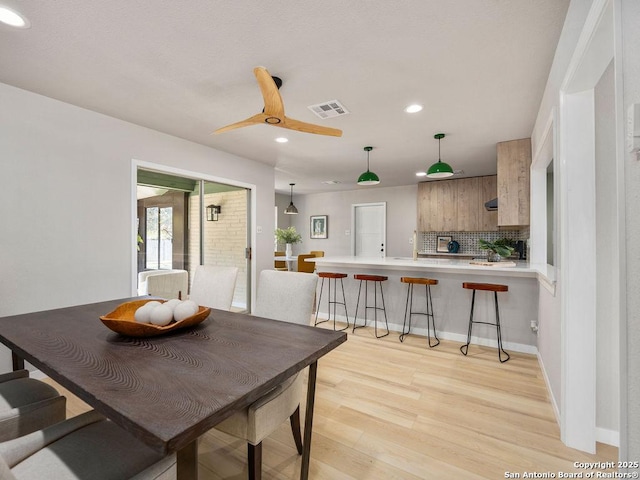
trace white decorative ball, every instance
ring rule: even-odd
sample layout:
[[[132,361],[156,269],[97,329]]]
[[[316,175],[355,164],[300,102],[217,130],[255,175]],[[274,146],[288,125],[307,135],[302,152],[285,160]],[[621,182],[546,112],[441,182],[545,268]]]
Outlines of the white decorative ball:
[[[175,308],[175,307],[181,303],[181,300],[177,299],[171,299],[164,303],[164,305],[168,306],[172,311],[172,313]]]
[[[173,316],[171,308],[163,304],[156,306],[151,310],[149,317],[150,322],[155,325],[160,326],[164,326],[169,324],[172,320]]]
[[[180,321],[195,314],[198,310],[197,305],[194,309],[195,302],[189,301],[184,301],[175,307],[173,314],[175,320]]]
[[[191,300],[186,300],[182,303],[189,305],[192,309],[194,314],[198,312],[199,308],[198,304],[195,301]]]
[[[135,321],[139,323],[144,323],[146,324],[150,322],[149,318],[151,311],[154,307],[153,306],[149,307],[147,303],[137,309],[134,314]]]

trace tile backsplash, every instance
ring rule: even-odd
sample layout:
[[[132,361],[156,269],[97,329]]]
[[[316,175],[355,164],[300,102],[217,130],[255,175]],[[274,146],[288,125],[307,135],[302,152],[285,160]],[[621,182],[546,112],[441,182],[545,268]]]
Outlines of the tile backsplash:
[[[480,250],[478,242],[479,239],[484,239],[488,241],[494,241],[503,238],[507,238],[516,241],[522,240],[526,241],[529,237],[531,231],[527,228],[522,230],[508,230],[485,232],[419,232],[418,239],[419,253],[436,253],[437,236],[451,236],[453,240],[457,241],[460,246],[458,254],[476,255],[484,258],[487,254],[486,250]]]

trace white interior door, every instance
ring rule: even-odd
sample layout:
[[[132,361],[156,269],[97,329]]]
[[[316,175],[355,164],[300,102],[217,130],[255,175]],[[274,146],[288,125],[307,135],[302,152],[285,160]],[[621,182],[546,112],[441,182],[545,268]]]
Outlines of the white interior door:
[[[379,203],[359,204],[352,205],[352,229],[353,233],[352,252],[353,256],[370,257],[379,256],[384,257],[386,253],[386,202]]]

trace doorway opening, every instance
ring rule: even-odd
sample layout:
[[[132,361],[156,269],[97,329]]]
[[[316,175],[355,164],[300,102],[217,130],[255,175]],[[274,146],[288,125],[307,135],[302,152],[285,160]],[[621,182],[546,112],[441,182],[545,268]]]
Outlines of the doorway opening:
[[[137,259],[138,294],[157,294],[146,290],[145,278],[149,275],[173,275],[177,282],[175,288],[162,292],[166,296],[178,292],[185,299],[197,265],[233,266],[239,269],[232,306],[235,311],[244,311],[250,307],[249,216],[250,190],[235,186],[138,168],[136,189],[137,197],[138,252]],[[207,207],[216,213],[207,215]]]

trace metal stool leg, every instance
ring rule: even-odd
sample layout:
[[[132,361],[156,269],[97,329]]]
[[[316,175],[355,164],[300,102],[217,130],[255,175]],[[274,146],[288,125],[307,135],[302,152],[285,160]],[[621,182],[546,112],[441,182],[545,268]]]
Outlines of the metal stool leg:
[[[347,322],[345,327],[341,329],[337,330],[340,331],[348,329],[349,325],[348,314],[346,303],[346,297],[345,295],[343,282],[342,278],[340,278],[343,297],[343,303],[345,311],[346,322]],[[337,289],[337,286],[338,285],[334,286],[334,293]],[[334,331],[335,329],[335,313],[334,315]]]
[[[331,288],[331,279],[329,279],[329,291],[328,312],[330,312],[331,304],[333,304],[333,327],[334,331],[340,331],[345,330],[349,327],[348,314],[346,306],[346,296],[345,298],[343,283],[341,277],[340,279],[342,287],[343,302],[337,302],[337,279],[333,277],[334,283],[333,290],[334,294],[333,301],[330,300]],[[344,306],[347,322],[346,326],[340,329],[336,329],[336,312],[337,304],[340,304]],[[329,316],[330,319],[330,313]]]
[[[323,291],[324,287],[324,278],[322,278],[320,293],[319,297],[318,298],[316,311],[314,323],[314,326],[328,321],[330,319],[318,321],[318,317],[321,301]],[[330,289],[330,281],[329,283],[329,291]]]
[[[473,290],[470,317],[468,331],[467,342],[464,346],[463,344],[460,348],[460,350],[466,357],[468,350],[468,349],[471,339],[473,320],[474,306],[476,290]]]
[[[433,306],[430,289],[430,285],[425,285],[426,289],[427,313],[427,328],[428,344],[430,348],[432,348],[440,344],[440,341],[437,336],[435,325],[435,321],[433,309]],[[431,325],[433,328],[434,338],[436,343],[431,343],[430,329]]]
[[[400,342],[404,342],[404,337],[410,333],[411,323],[411,315],[410,306],[412,303],[413,284],[409,283],[408,285],[406,301],[404,319],[403,324],[402,333],[399,337]],[[408,328],[405,332],[405,326],[407,322],[407,315],[408,317]],[[411,303],[409,302],[411,298]]]
[[[497,340],[498,338],[498,350],[499,362],[503,363],[509,360],[511,356],[502,348],[501,330],[499,314],[498,303],[497,292],[494,292],[494,298],[496,314]],[[503,352],[507,357],[503,360],[501,355]]]
[[[386,314],[386,310],[382,286],[382,282],[374,282],[374,311],[375,319],[374,330],[376,338],[381,338],[386,336],[390,333],[388,325],[388,322]],[[380,291],[382,302],[382,309],[384,313],[386,328],[387,332],[384,334],[379,336],[377,333],[377,312],[379,309],[377,305],[376,283],[379,284]]]
[[[357,314],[359,306],[359,302],[362,284],[363,280],[360,280],[360,283],[358,293],[356,309],[354,316],[354,323],[352,331],[352,333],[354,333],[356,328],[361,328],[365,326],[366,326],[366,298],[365,301],[365,320],[364,325],[360,326],[357,326]],[[366,285],[365,287],[365,299],[366,297]]]

